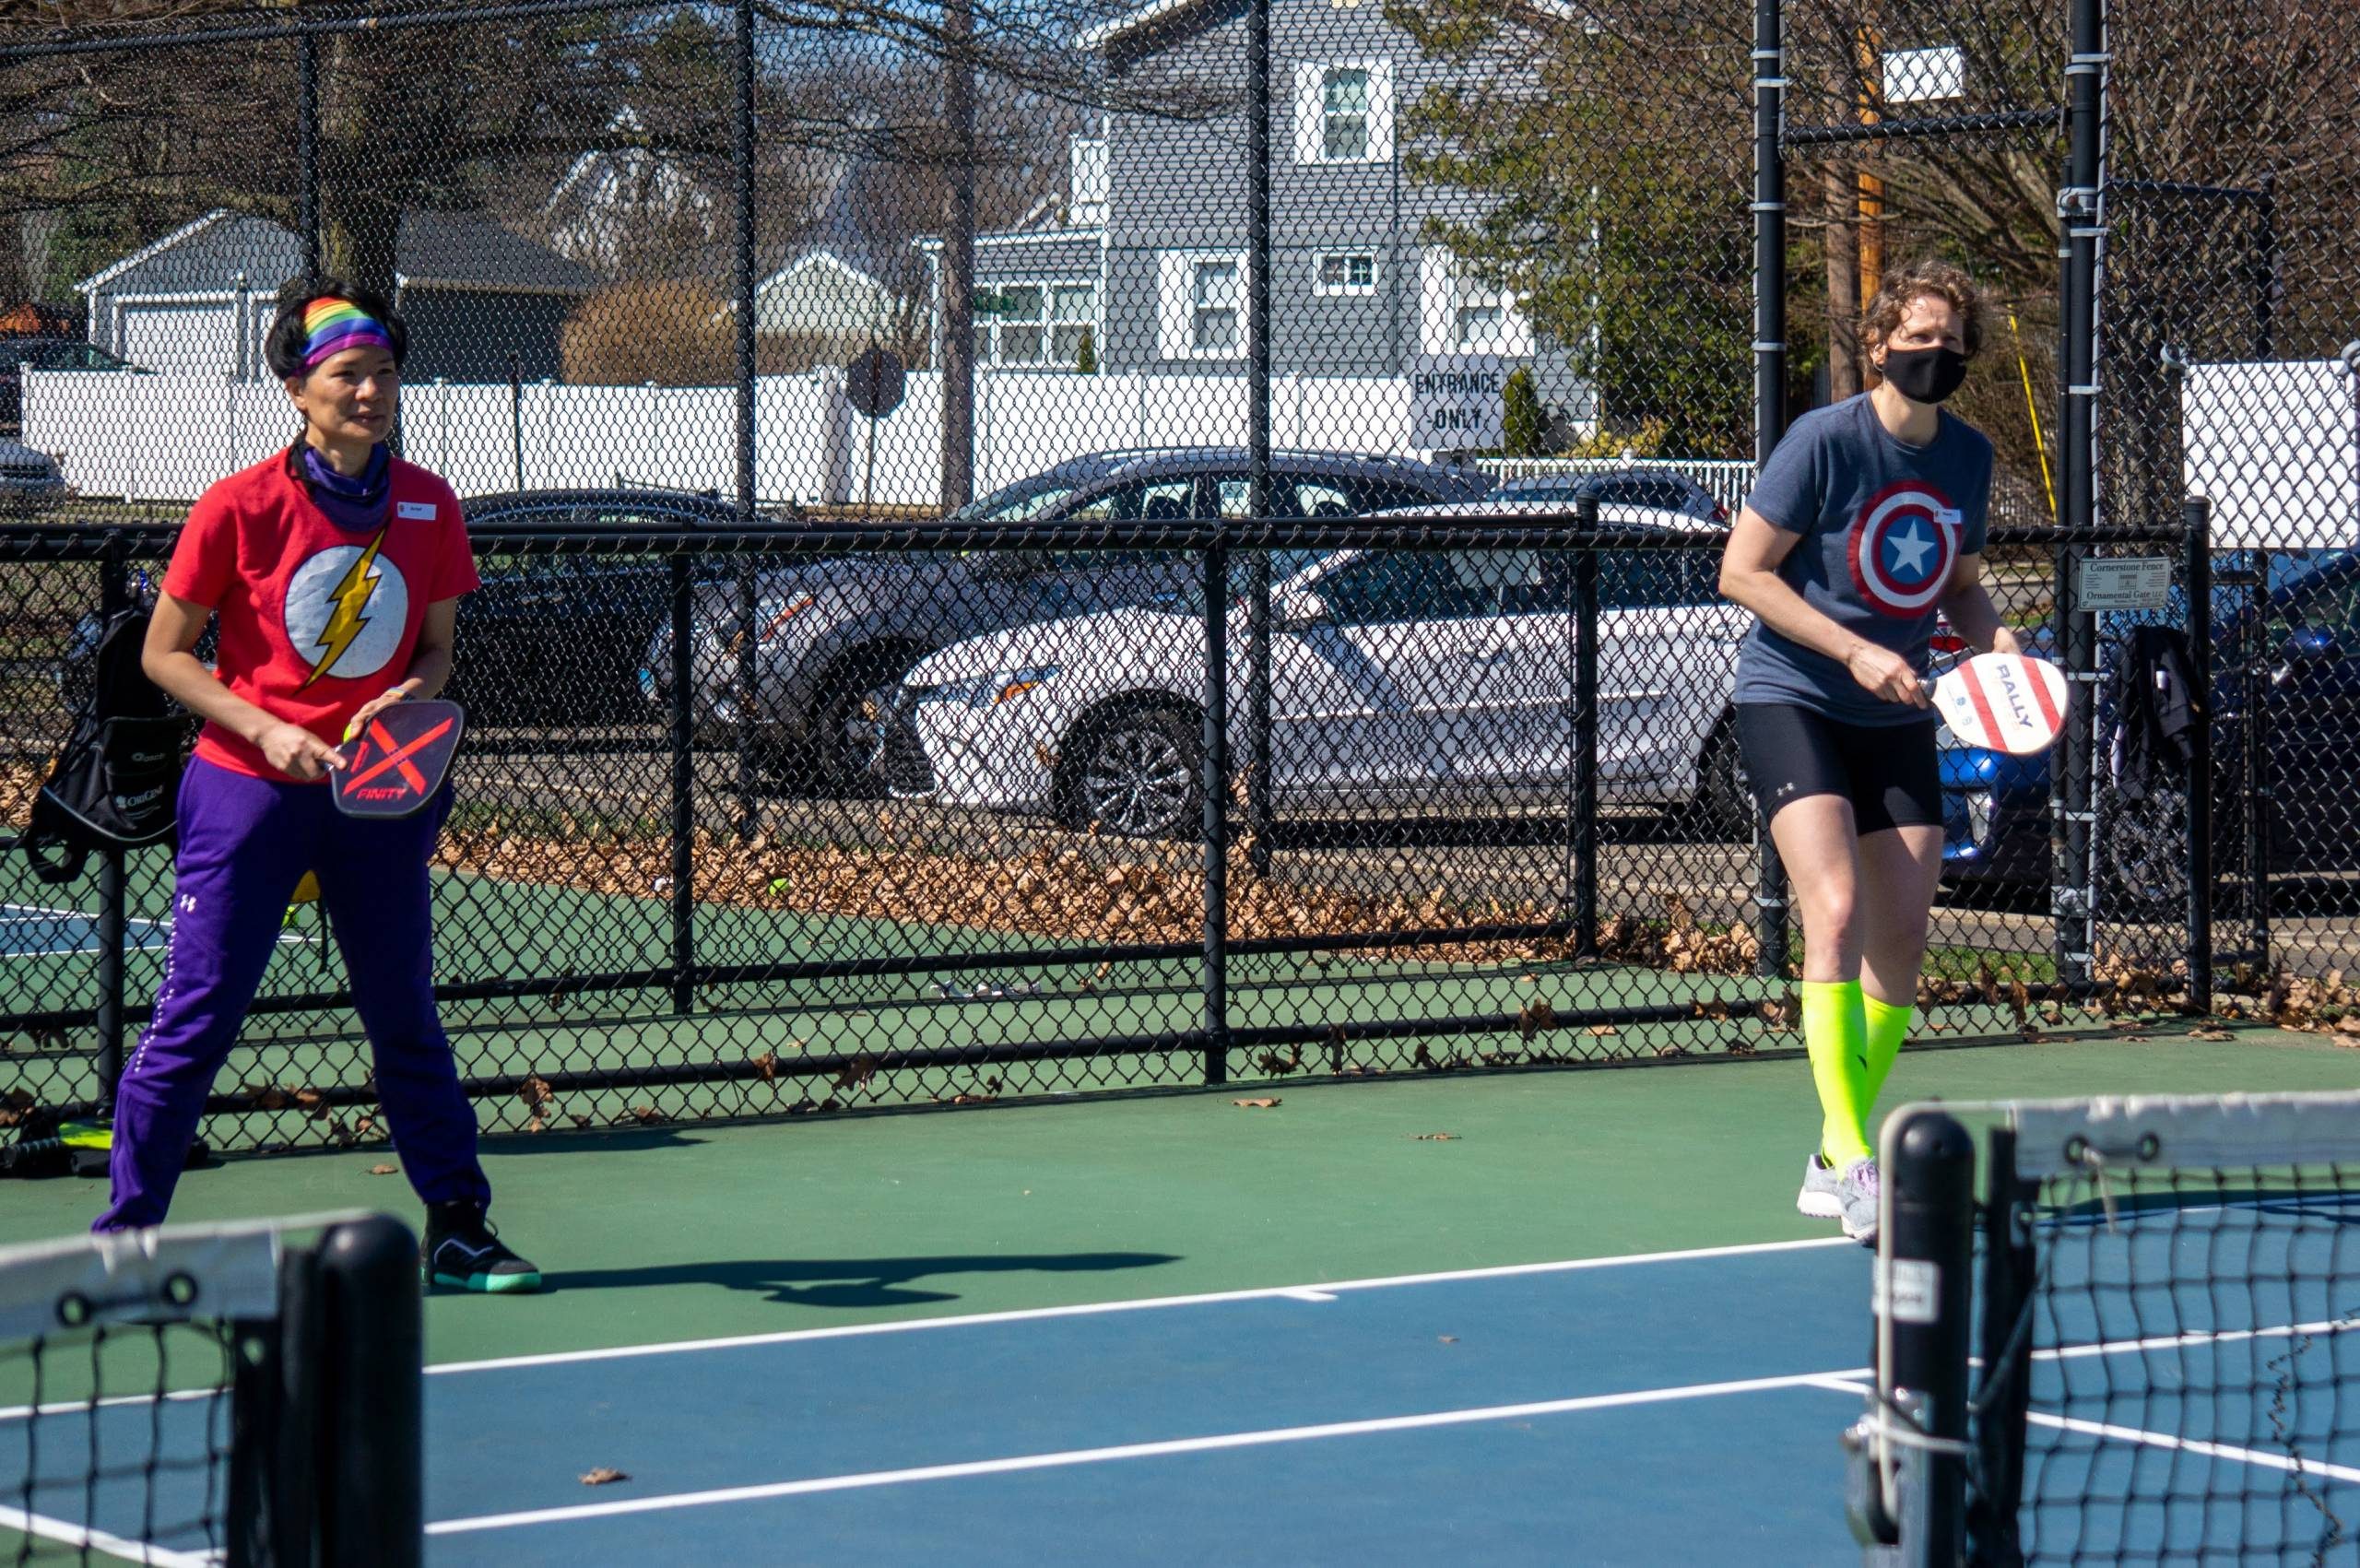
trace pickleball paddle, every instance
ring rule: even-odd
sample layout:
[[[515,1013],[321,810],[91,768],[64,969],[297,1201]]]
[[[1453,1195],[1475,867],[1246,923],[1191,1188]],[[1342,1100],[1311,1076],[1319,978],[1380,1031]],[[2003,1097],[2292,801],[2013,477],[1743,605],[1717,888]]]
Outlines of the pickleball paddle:
[[[348,766],[330,774],[335,805],[348,816],[398,819],[424,807],[442,784],[464,730],[464,714],[457,703],[430,700],[398,703],[381,712],[341,749]]]
[[[1991,653],[1976,655],[1946,671],[1933,685],[1935,710],[1961,741],[1974,746],[2018,756],[2035,755],[2052,746],[2063,729],[2070,708],[2069,688],[2062,673],[2054,664],[2032,656]]]

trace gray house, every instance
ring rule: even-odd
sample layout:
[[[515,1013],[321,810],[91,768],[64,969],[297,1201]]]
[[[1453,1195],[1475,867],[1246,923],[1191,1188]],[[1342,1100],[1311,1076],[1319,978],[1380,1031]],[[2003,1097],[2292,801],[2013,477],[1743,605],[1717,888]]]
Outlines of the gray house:
[[[586,267],[478,214],[405,213],[395,242],[396,305],[411,330],[407,373],[415,380],[505,381],[513,371],[530,381],[560,375],[561,324],[597,281]],[[261,349],[277,289],[301,269],[301,244],[293,231],[267,218],[217,209],[81,281],[89,340],[146,369],[245,380],[266,378]]]
[[[1073,142],[1070,193],[1062,211],[1033,230],[977,237],[978,362],[1071,364],[1057,346],[1089,325],[1103,370],[1236,375],[1245,366],[1248,265],[1244,95],[1246,8],[1242,0],[1156,0],[1080,36],[1077,46],[1099,52],[1127,101],[1231,100],[1236,107],[1198,118],[1112,112],[1100,136]],[[1272,363],[1279,375],[1411,377],[1436,362],[1481,356],[1531,367],[1545,399],[1564,420],[1587,420],[1592,399],[1558,349],[1537,336],[1509,297],[1481,282],[1422,236],[1428,218],[1471,218],[1482,197],[1410,182],[1396,144],[1397,112],[1446,72],[1386,20],[1379,0],[1275,0],[1273,6]]]

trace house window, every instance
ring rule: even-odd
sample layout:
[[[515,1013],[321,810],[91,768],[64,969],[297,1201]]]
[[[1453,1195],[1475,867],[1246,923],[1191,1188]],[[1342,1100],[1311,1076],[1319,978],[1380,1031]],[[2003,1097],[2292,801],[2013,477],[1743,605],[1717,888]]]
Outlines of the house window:
[[[1164,360],[1240,359],[1245,348],[1245,306],[1250,281],[1245,254],[1227,251],[1168,251],[1158,256],[1158,355]]]
[[[1207,355],[1229,355],[1236,353],[1241,336],[1240,307],[1242,303],[1241,266],[1232,260],[1198,260],[1192,264],[1190,274],[1190,312],[1188,346],[1193,353]]]
[[[1323,84],[1323,156],[1330,161],[1356,161],[1367,159],[1370,136],[1370,73],[1364,67],[1338,67],[1328,70]]]
[[[1375,255],[1368,253],[1325,253],[1319,257],[1316,293],[1321,296],[1365,295],[1375,293]]]
[[[1301,62],[1296,65],[1294,102],[1296,162],[1303,163],[1387,162],[1393,156],[1393,94],[1392,62],[1386,60],[1336,62]]]
[[[1087,282],[1034,282],[985,287],[976,290],[974,311],[976,355],[978,364],[1070,366],[1075,362],[1082,336],[1095,325],[1096,287]]]
[[[1506,350],[1506,302],[1502,291],[1477,278],[1462,276],[1454,279],[1453,330],[1456,348],[1470,352],[1501,352]]]

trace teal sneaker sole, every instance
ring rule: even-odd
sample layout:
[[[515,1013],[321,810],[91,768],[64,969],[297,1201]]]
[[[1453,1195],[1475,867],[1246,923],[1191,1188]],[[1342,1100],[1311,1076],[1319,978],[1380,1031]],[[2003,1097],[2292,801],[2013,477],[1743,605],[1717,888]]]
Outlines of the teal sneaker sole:
[[[541,1277],[537,1273],[494,1276],[480,1275],[462,1276],[436,1273],[428,1276],[429,1282],[434,1286],[456,1289],[479,1293],[536,1293],[541,1289]]]

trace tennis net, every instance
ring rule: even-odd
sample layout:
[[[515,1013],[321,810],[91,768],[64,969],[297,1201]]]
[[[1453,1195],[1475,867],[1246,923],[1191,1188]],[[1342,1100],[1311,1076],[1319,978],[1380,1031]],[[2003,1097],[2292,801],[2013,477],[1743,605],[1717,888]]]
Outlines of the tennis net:
[[[422,1542],[420,1426],[422,1343],[416,1244],[407,1229],[388,1217],[354,1214],[281,1222],[165,1228],[0,1248],[0,1561],[264,1565],[329,1563],[414,1568]]]
[[[2108,1099],[1904,1109],[1885,1126],[1885,1207],[1877,1268],[1876,1383],[1868,1417],[1847,1436],[1855,1456],[1850,1513],[1873,1562],[1917,1563],[2360,1563],[2360,1093]],[[1973,1125],[1986,1133],[1986,1179],[1977,1196]]]

